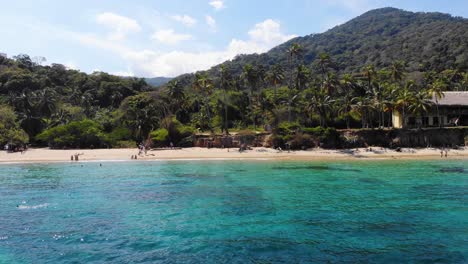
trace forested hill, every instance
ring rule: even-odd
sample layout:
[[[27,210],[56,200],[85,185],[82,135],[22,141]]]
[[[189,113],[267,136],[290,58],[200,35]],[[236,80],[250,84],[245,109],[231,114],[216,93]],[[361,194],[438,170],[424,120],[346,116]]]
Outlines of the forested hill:
[[[208,71],[180,76],[159,89],[149,86],[144,79],[113,76],[105,73],[88,74],[68,69],[59,63],[44,67],[25,54],[10,58],[0,56],[0,145],[9,144],[21,145],[28,142],[38,146],[49,146],[55,148],[134,147],[136,141],[165,147],[171,142],[178,146],[193,146],[193,134],[201,132],[215,133],[236,131],[244,135],[254,135],[259,131],[272,129],[273,135],[268,144],[283,147],[287,144],[294,148],[306,148],[322,145],[339,146],[340,140],[333,128],[374,128],[391,127],[392,110],[424,116],[433,106],[430,100],[434,94],[441,97],[444,91],[468,91],[468,20],[438,13],[413,13],[390,8],[384,8],[366,13],[325,33],[296,38],[261,55],[244,55],[214,67]]]
[[[234,73],[240,74],[244,65],[248,64],[257,65],[262,65],[268,69],[273,65],[280,64],[287,69],[288,57],[288,48],[295,42],[303,47],[303,63],[310,66],[320,55],[325,53],[331,56],[335,64],[336,70],[343,72],[354,72],[361,71],[366,65],[373,65],[377,68],[383,68],[390,65],[395,61],[406,61],[409,72],[416,71],[441,71],[445,69],[455,68],[468,69],[468,19],[462,18],[440,13],[415,13],[393,8],[383,8],[370,11],[346,23],[321,34],[313,34],[293,39],[272,49],[268,52],[263,54],[243,55],[225,63]],[[213,76],[219,70],[220,64],[207,71]],[[191,75],[183,75],[178,79],[186,79]]]

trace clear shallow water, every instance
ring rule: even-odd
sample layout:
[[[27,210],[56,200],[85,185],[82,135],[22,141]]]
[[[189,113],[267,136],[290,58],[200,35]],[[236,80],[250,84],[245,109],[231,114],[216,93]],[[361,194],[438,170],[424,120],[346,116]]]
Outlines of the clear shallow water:
[[[0,165],[0,263],[273,263],[368,262],[373,263],[468,263],[468,161],[359,162],[329,163],[221,161],[213,162],[171,162],[103,163],[101,168],[98,163],[31,165]]]

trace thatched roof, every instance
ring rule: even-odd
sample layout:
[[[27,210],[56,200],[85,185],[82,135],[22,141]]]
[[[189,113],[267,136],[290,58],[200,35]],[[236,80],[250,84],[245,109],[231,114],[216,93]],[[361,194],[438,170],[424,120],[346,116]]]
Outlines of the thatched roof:
[[[438,100],[439,105],[444,106],[468,106],[468,92],[444,92],[444,97]],[[434,103],[436,102],[435,98],[431,99]]]

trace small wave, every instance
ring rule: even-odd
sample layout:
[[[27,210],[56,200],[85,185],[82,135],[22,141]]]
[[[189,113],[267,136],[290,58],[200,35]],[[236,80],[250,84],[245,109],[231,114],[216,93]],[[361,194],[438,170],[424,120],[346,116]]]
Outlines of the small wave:
[[[21,210],[36,209],[47,207],[49,206],[49,203],[43,203],[45,204],[33,205],[20,205],[16,206]]]
[[[0,236],[0,241],[2,240],[6,240],[10,237],[6,236]]]

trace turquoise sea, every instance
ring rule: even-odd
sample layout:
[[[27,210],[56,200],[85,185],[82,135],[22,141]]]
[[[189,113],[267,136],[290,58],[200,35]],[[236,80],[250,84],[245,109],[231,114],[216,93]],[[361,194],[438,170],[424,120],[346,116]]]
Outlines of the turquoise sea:
[[[0,165],[0,263],[260,263],[468,263],[468,161],[412,161],[304,162],[252,161],[172,161],[105,163],[68,163],[58,164]]]

